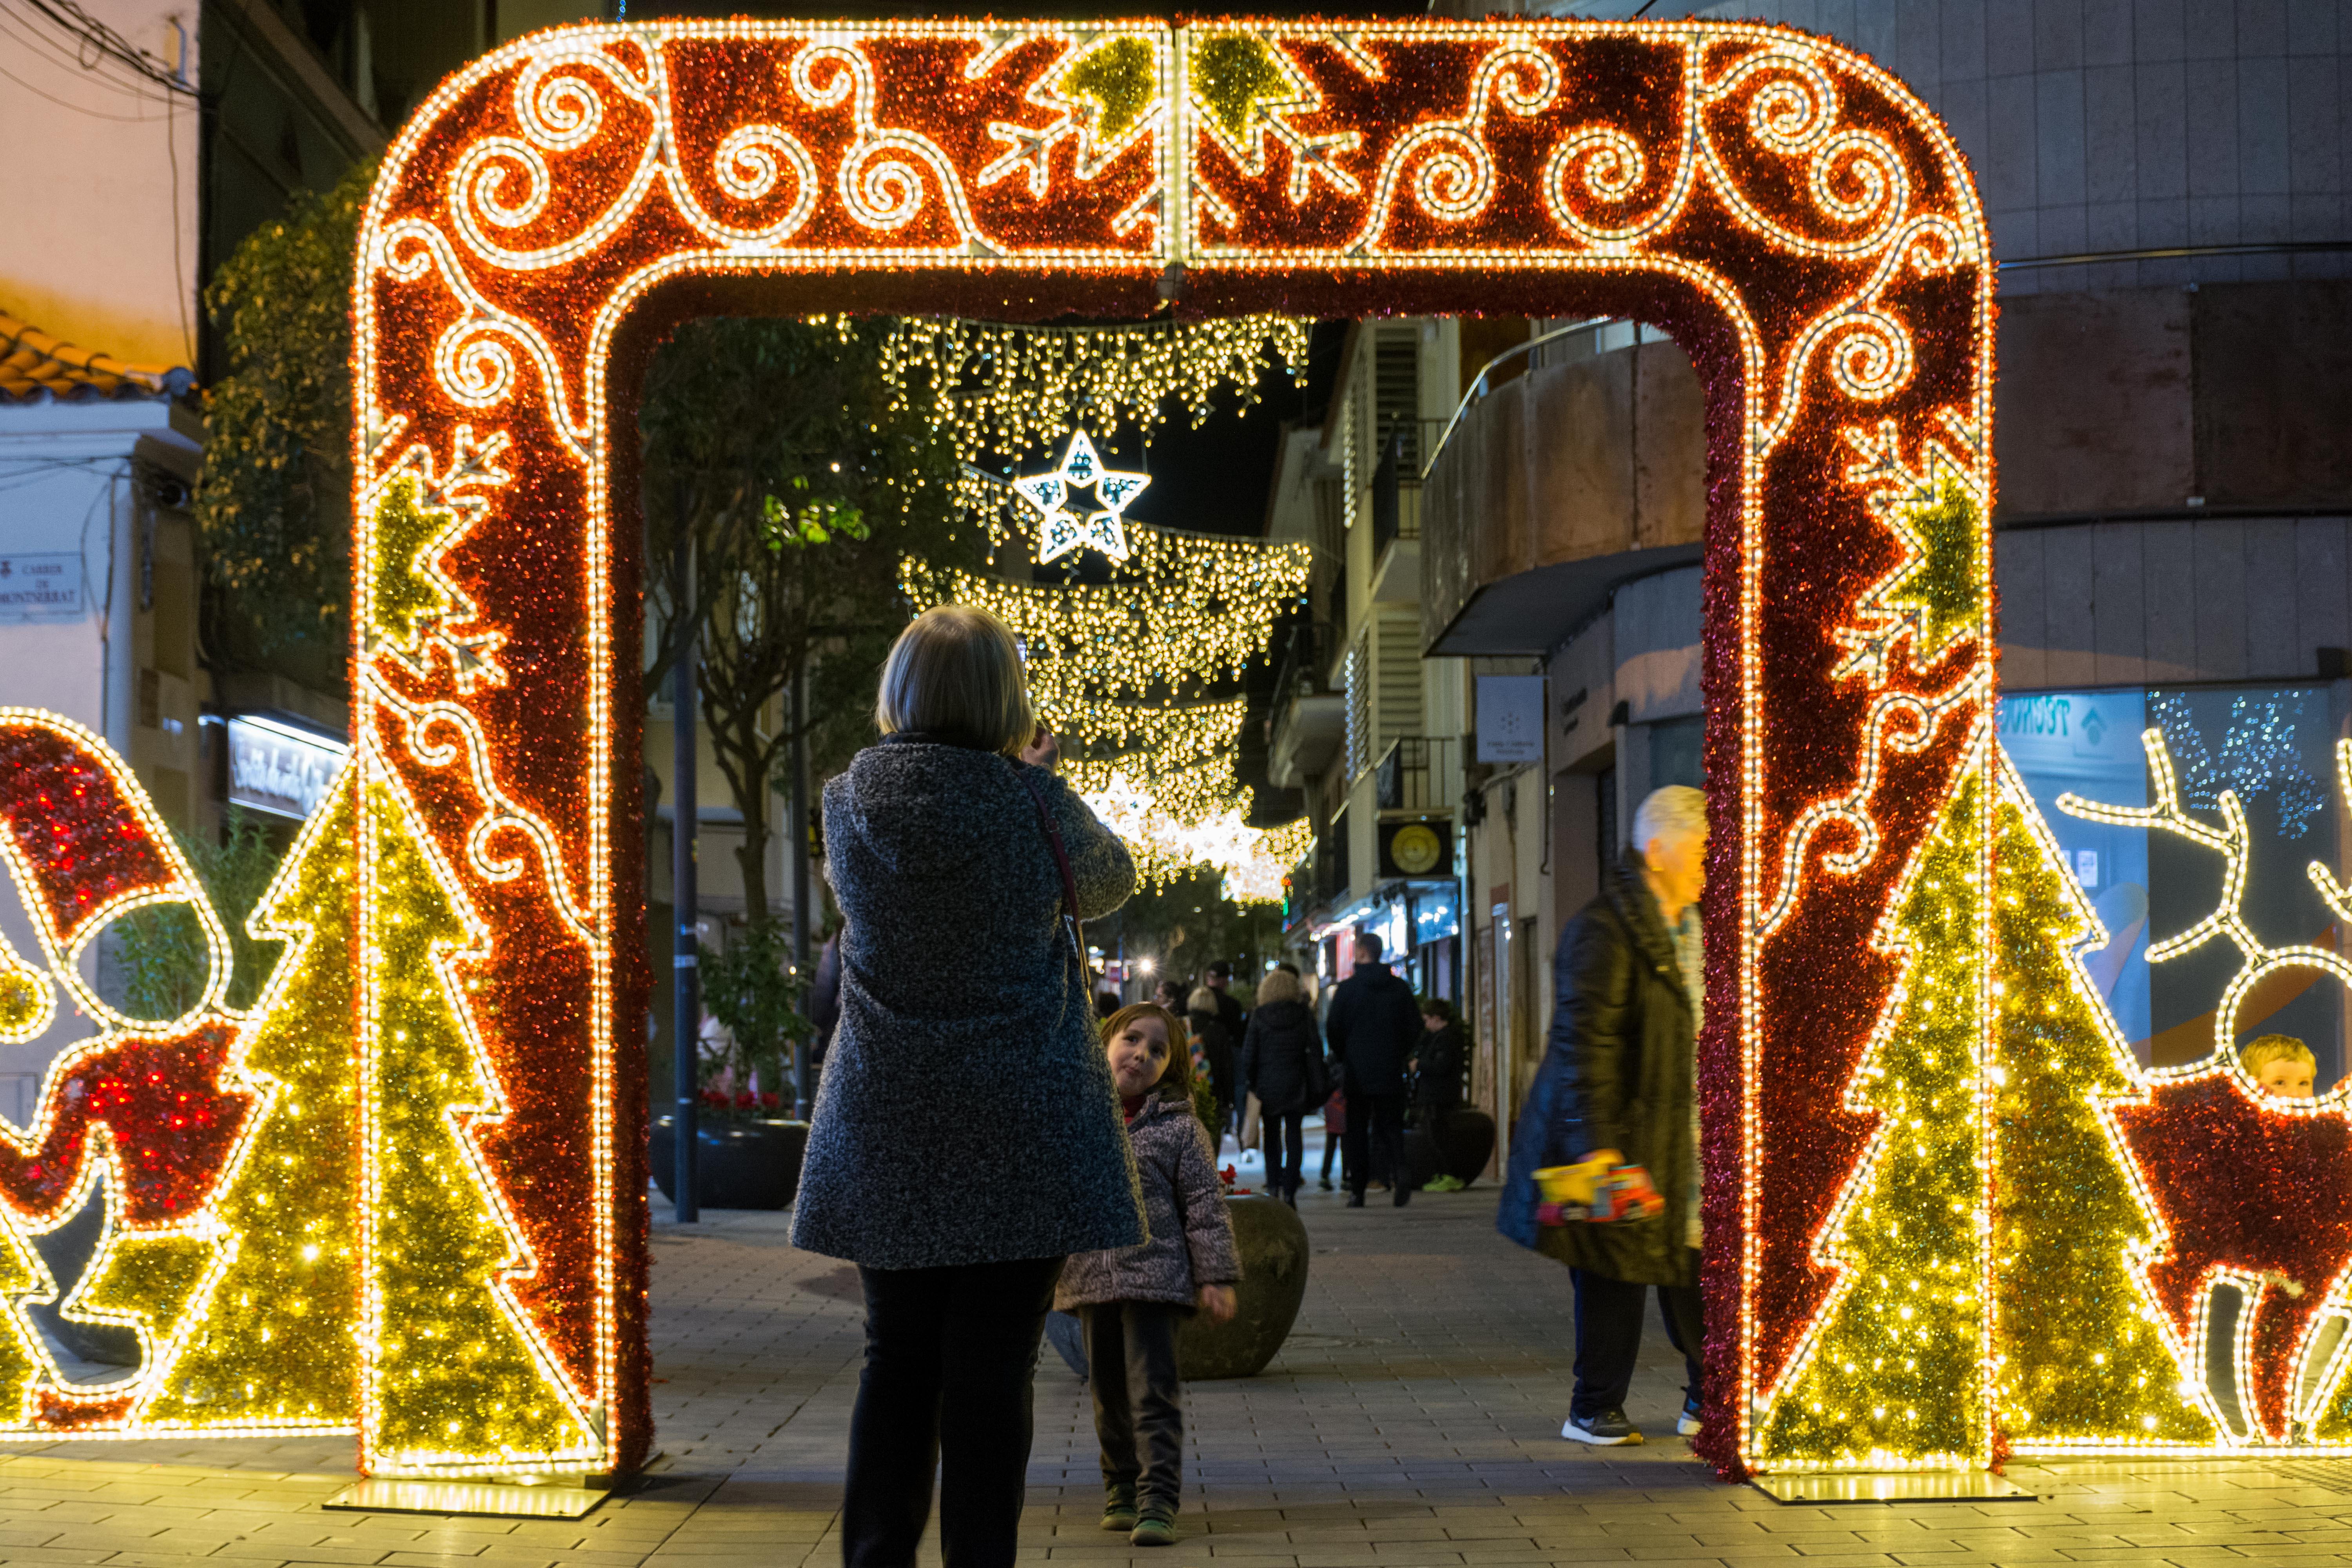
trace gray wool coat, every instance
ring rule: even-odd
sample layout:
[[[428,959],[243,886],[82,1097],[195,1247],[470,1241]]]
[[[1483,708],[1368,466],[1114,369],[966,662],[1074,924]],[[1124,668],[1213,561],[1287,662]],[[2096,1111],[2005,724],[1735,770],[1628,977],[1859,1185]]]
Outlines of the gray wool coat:
[[[1150,1238],[1139,1247],[1073,1255],[1065,1264],[1055,1292],[1054,1308],[1064,1312],[1104,1302],[1139,1301],[1192,1304],[1199,1286],[1234,1283],[1242,1275],[1233,1232],[1205,1131],[1187,1100],[1156,1092],[1148,1098],[1127,1128],[1141,1178]]]
[[[887,1270],[1045,1258],[1141,1242],[1145,1234],[1136,1168],[1092,1013],[1088,983],[1061,921],[1062,883],[1047,837],[1016,769],[1043,787],[1073,865],[1082,919],[1108,914],[1129,898],[1135,878],[1128,851],[1056,774],[970,748],[897,738],[860,752],[823,791],[826,870],[846,923],[840,942],[840,1012],[814,1111],[792,1235],[797,1247]]]

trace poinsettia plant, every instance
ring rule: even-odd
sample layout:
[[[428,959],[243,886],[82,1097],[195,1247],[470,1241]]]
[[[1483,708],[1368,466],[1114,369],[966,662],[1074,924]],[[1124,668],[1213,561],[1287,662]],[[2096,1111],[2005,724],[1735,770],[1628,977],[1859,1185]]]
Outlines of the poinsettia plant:
[[[792,930],[785,921],[758,919],[733,934],[723,951],[701,945],[698,962],[704,1005],[728,1032],[729,1043],[719,1052],[706,1051],[700,1063],[706,1111],[727,1117],[760,1118],[782,1113],[786,1064],[814,1035],[800,1006],[809,983],[791,961]]]

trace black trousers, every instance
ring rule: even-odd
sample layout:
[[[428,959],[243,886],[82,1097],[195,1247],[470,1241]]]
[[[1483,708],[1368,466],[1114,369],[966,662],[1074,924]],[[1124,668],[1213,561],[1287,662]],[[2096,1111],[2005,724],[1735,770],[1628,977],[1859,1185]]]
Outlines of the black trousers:
[[[1297,1191],[1303,1184],[1304,1139],[1302,1126],[1304,1112],[1269,1113],[1261,1110],[1260,1127],[1267,1191],[1276,1195]]]
[[[1572,1269],[1576,1351],[1570,1415],[1585,1419],[1623,1408],[1638,1354],[1644,1298],[1650,1287],[1607,1278],[1585,1269]],[[1656,1289],[1669,1341],[1685,1356],[1686,1395],[1697,1395],[1702,1385],[1704,1321],[1701,1291],[1697,1287],[1660,1287]]]
[[[1032,1380],[1045,1317],[1063,1258],[1052,1258],[899,1271],[859,1268],[866,1306],[866,1352],[851,1425],[842,1526],[845,1568],[909,1568],[929,1519],[935,1469],[940,1477],[940,1552],[948,1568],[1008,1568],[1014,1561],[1033,1434]]]
[[[1082,1307],[1095,1421],[1106,1488],[1132,1495],[1139,1508],[1175,1514],[1182,1486],[1182,1406],[1176,1355],[1177,1330],[1183,1310],[1167,1303],[1124,1301]]]
[[[1343,1149],[1349,1191],[1360,1196],[1375,1173],[1396,1184],[1408,1179],[1402,1147],[1404,1097],[1402,1092],[1391,1094],[1368,1094],[1350,1091],[1347,1097]]]

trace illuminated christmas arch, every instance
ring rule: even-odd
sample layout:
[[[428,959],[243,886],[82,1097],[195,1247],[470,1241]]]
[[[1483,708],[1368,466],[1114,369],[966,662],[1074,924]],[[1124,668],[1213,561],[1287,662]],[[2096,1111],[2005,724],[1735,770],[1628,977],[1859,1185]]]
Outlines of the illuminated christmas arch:
[[[1479,312],[1633,315],[1673,332],[1707,387],[1710,479],[1705,612],[1711,840],[1706,1081],[1712,1455],[1727,1467],[1849,1466],[1874,1439],[1772,1417],[1821,1349],[1851,1258],[1835,1237],[1886,1110],[1853,1089],[1929,962],[1948,1004],[1942,1068],[1963,1078],[1950,1278],[1977,1327],[1927,1391],[1959,1414],[1951,1437],[1881,1455],[1892,1463],[1984,1464],[1993,1454],[1986,1223],[1994,807],[1990,569],[1992,266],[1983,211],[1945,129],[1895,77],[1841,46],[1777,27],[1729,23],[1227,23],[1192,25],[673,23],[557,29],[487,55],[433,94],[390,149],[364,218],[357,277],[354,765],[263,912],[311,956],[273,998],[344,983],[356,999],[349,1058],[352,1395],[307,1423],[356,1427],[371,1470],[629,1469],[648,1453],[640,717],[634,395],[649,349],[678,320],[717,311],[1118,318]],[[170,1420],[223,1430],[307,1424],[233,1388],[233,1369],[170,1385]],[[266,1078],[267,1013],[230,1056],[231,1088]],[[218,1283],[184,1312],[217,1342],[233,1321]],[[1899,911],[1933,893],[1942,938],[1925,945]],[[249,1194],[267,1165],[248,1152],[220,1183]],[[476,1353],[459,1368],[433,1349],[460,1331]],[[278,1268],[247,1237],[256,1294]],[[266,1106],[238,1147],[269,1147]]]
[[[1862,1152],[1870,1121],[1839,1099],[1896,978],[1871,937],[1900,877],[1985,749],[1969,744],[1990,703],[1990,256],[1976,192],[1943,127],[1889,74],[1831,43],[1748,25],[1226,24],[1191,27],[914,24],[853,30],[734,23],[562,30],[499,51],[436,92],[388,154],[363,229],[359,298],[360,689],[382,789],[404,801],[486,924],[475,1002],[512,1107],[482,1159],[538,1264],[520,1307],[625,1467],[644,1452],[642,1082],[634,1023],[646,994],[634,909],[638,740],[630,387],[646,345],[667,322],[712,309],[868,310],[995,317],[1198,315],[1483,311],[1633,314],[1674,331],[1708,384],[1714,482],[1706,615],[1716,840],[1708,1069],[1713,1166],[1709,1222],[1728,1236],[1712,1288],[1730,1335],[1718,1391],[1731,1413],[1774,1386],[1835,1278],[1808,1249]],[[1972,1363],[1949,1396],[1982,1409],[1987,1383]],[[1774,1462],[1740,1434],[1724,1457]],[[1990,868],[1981,823],[1964,848]]]

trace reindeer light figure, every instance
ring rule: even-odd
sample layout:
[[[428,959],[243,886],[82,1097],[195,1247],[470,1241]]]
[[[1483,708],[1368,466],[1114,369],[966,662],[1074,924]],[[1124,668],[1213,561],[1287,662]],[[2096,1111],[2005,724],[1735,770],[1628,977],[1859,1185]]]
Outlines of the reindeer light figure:
[[[2242,913],[2252,835],[2236,791],[2219,792],[2220,828],[2187,816],[2163,731],[2144,731],[2152,805],[2130,807],[2061,795],[2058,808],[2087,820],[2170,834],[2223,856],[2224,880],[2219,906],[2200,921],[2150,944],[2147,960],[2159,964],[2225,938],[2242,957],[2216,1009],[2213,1053],[2189,1066],[2147,1072],[2143,1088],[2105,1106],[2146,1195],[2165,1222],[2164,1238],[2135,1267],[2201,1398],[2234,1447],[2278,1443],[2352,1448],[2352,1079],[2315,1100],[2265,1096],[2236,1056],[2237,1018],[2253,987],[2284,970],[2321,971],[2352,988],[2352,962],[2326,947],[2263,943]],[[2352,924],[2352,892],[2316,860],[2306,873],[2337,919]],[[2352,799],[2352,741],[2337,743],[2338,784]]]

